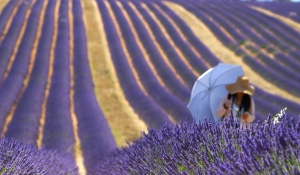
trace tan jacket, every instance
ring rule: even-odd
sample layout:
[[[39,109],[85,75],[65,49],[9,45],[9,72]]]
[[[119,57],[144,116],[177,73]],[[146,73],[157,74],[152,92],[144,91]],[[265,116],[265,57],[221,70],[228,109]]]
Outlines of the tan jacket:
[[[220,102],[218,107],[216,111],[216,116],[220,118],[225,115],[225,118],[229,119],[230,117],[230,112],[231,102],[230,100],[230,104],[228,108],[229,109],[225,109],[223,106],[224,102],[225,103],[227,99],[227,95],[225,96],[224,96]],[[241,123],[243,123],[247,124],[247,128],[249,124],[254,121],[255,117],[255,106],[253,98],[251,96],[251,107],[250,107],[248,116],[250,116],[246,119],[248,120],[243,120],[241,117]]]

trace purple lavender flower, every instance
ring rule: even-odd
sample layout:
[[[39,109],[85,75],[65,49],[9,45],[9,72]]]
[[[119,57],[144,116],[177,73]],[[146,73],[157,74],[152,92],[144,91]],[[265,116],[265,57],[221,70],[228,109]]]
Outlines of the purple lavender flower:
[[[1,174],[66,174],[73,175],[78,174],[76,165],[72,162],[72,157],[65,153],[61,153],[55,150],[47,150],[43,148],[38,150],[36,146],[22,143],[21,141],[14,139],[2,138],[0,141],[0,170]]]
[[[249,129],[243,129],[236,127],[238,123],[232,119],[218,123],[211,123],[207,121],[200,123],[181,122],[178,126],[165,125],[159,129],[149,129],[149,134],[145,134],[139,139],[114,153],[112,157],[108,158],[99,165],[98,174],[132,174],[157,174],[161,173],[166,174],[219,174],[225,171],[229,174],[255,174],[259,173],[263,174],[271,172],[274,174],[278,173],[291,174],[298,171],[298,167],[300,167],[298,151],[299,145],[294,143],[299,143],[300,139],[300,131],[298,128],[300,121],[296,122],[285,118],[277,124],[270,122],[257,124]]]

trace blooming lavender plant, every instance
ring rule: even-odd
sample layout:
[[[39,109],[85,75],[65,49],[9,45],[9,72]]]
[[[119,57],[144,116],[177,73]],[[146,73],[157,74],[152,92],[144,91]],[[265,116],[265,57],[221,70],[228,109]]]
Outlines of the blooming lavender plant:
[[[110,158],[100,165],[97,174],[222,174],[225,172],[228,174],[299,174],[300,160],[299,142],[300,140],[300,122],[288,119],[286,114],[279,123],[273,124],[273,119],[270,115],[267,121],[260,124],[256,123],[251,125],[251,128],[245,129],[240,128],[239,123],[234,121],[232,118],[223,122],[213,123],[206,120],[202,123],[195,123],[183,122],[175,127],[165,125],[159,130],[149,129],[148,134],[143,133],[142,137],[126,147],[120,149]]]
[[[18,140],[14,139],[2,138],[0,141],[0,174],[67,174],[69,175],[78,174],[76,165],[71,162],[67,154],[63,154],[59,152],[50,150],[46,150],[43,148],[39,151],[36,146],[24,144]]]

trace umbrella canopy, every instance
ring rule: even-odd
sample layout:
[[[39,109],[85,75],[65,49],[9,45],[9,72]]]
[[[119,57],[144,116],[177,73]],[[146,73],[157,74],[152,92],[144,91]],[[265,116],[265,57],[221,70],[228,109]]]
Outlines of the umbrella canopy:
[[[188,107],[191,113],[197,122],[202,122],[206,118],[212,121],[216,121],[220,120],[215,113],[218,106],[221,100],[228,92],[225,87],[225,85],[235,82],[238,76],[244,75],[244,73],[241,66],[237,65],[228,64],[220,63],[216,66],[211,68],[201,75],[195,82],[191,93],[191,97],[187,107]]]

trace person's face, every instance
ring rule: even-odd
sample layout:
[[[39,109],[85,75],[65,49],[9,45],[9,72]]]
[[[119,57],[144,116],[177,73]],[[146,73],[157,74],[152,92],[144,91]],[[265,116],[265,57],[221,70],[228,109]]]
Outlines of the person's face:
[[[238,92],[237,95],[240,99],[244,94],[243,92]]]

